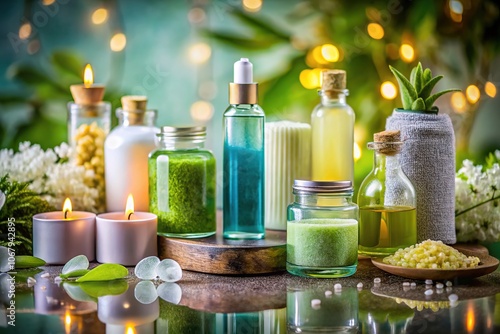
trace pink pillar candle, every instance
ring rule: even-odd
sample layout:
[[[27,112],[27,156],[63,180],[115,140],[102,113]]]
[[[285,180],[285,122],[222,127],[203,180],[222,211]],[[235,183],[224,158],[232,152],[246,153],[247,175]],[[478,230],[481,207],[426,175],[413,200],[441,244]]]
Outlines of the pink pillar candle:
[[[41,213],[33,216],[33,255],[42,259],[49,264],[64,264],[72,258],[78,255],[85,255],[92,262],[95,258],[95,220],[96,216],[94,213],[78,211],[68,212],[66,219],[63,211]]]
[[[96,223],[96,233],[97,237],[96,242],[97,261],[101,263],[118,263],[127,266],[134,266],[142,259],[149,256],[157,256],[157,215],[145,212],[136,212],[130,215],[130,221],[128,215],[123,212],[113,212],[98,215]]]

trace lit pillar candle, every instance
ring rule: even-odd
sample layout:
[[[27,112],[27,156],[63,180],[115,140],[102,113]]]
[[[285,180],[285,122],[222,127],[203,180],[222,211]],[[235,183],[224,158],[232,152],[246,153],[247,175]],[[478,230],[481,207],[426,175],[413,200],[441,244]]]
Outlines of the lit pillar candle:
[[[78,211],[72,211],[70,199],[66,199],[64,204],[63,211],[41,213],[33,216],[33,252],[34,256],[41,258],[49,264],[64,264],[72,258],[78,255],[86,255],[90,262],[95,259],[95,220],[96,216],[94,213]]]
[[[157,215],[146,212],[134,212],[134,206],[132,194],[128,196],[125,212],[114,212],[101,214],[97,216],[96,227],[96,232],[97,238],[96,243],[97,261],[101,263],[118,263],[127,266],[134,266],[145,257],[157,255]]]

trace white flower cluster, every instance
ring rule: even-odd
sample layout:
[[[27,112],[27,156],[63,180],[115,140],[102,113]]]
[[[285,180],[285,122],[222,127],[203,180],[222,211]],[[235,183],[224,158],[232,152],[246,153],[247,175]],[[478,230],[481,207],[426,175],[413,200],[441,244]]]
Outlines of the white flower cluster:
[[[10,149],[4,149],[0,150],[0,178],[9,173],[10,179],[20,182],[30,182],[29,188],[46,200],[53,206],[57,208],[61,208],[66,197],[70,198],[72,202],[73,210],[80,210],[96,212],[98,195],[98,191],[91,186],[93,184],[94,174],[92,170],[86,170],[84,166],[77,166],[69,160],[71,150],[67,143],[63,143],[57,147],[45,151],[37,144],[31,145],[31,142],[24,142],[19,145],[19,152],[15,153]]]
[[[500,161],[500,152],[498,149],[495,153],[496,162],[489,168],[486,168],[483,172],[483,166],[479,165],[475,166],[470,160],[464,160],[462,168],[457,172],[455,180],[455,193],[456,201],[455,208],[456,216],[455,221],[457,233],[457,240],[461,242],[474,241],[487,242],[485,243],[500,241],[500,167],[498,162]]]

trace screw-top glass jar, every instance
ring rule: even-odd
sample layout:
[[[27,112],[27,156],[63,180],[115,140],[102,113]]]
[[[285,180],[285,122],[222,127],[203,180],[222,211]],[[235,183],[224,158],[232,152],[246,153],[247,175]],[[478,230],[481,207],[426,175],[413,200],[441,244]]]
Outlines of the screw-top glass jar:
[[[215,158],[211,152],[203,148],[206,136],[206,127],[177,127],[163,126],[158,136],[158,148],[149,154],[149,185],[150,211],[158,216],[158,235],[187,238],[196,238],[209,236],[215,234],[216,228],[216,171]]]
[[[293,190],[295,198],[294,203],[290,204],[288,208],[287,237],[287,269],[290,273],[301,276],[318,277],[328,278],[349,276],[355,273],[357,266],[358,226],[358,207],[352,200],[353,189],[351,181],[311,181],[295,180]]]

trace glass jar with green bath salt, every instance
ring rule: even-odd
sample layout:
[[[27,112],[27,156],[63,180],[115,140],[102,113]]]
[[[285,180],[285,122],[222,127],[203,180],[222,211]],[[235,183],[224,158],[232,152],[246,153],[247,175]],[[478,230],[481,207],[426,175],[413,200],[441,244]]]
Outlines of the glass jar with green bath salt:
[[[331,278],[351,276],[356,272],[358,255],[357,256],[358,238],[358,207],[352,200],[353,189],[351,181],[313,181],[295,180],[293,188],[294,202],[288,206],[287,229],[287,271],[296,275],[308,277]]]
[[[214,156],[209,150],[203,149],[206,136],[206,127],[177,127],[163,126],[158,136],[158,148],[149,154],[149,181],[150,211],[158,216],[158,234],[164,236],[186,238],[198,238],[205,237],[215,234],[216,228],[216,165]]]

